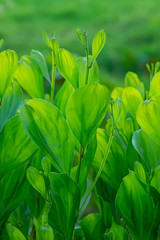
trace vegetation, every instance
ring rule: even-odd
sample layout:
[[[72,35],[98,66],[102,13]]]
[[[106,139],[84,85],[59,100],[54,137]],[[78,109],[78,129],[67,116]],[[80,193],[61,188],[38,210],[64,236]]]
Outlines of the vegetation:
[[[159,230],[160,222],[160,187],[159,183],[160,175],[160,86],[160,62],[146,66],[150,74],[150,90],[146,91],[144,85],[135,73],[129,71],[126,75],[124,88],[117,87],[110,93],[107,87],[99,83],[99,72],[96,60],[106,42],[106,34],[102,29],[94,37],[92,44],[92,55],[89,54],[88,41],[86,32],[77,29],[77,35],[86,53],[85,57],[75,58],[68,50],[60,48],[56,38],[43,33],[43,37],[47,46],[50,50],[52,58],[52,74],[50,78],[45,58],[41,52],[32,49],[31,55],[25,55],[18,61],[17,53],[13,50],[5,50],[0,53],[0,186],[0,239],[7,240],[23,240],[27,239],[48,240],[125,240],[129,239],[138,240],[158,240],[160,236]],[[66,81],[55,95],[55,76],[56,68]],[[50,94],[46,93],[44,83],[49,85]],[[25,91],[27,95],[23,97]]]

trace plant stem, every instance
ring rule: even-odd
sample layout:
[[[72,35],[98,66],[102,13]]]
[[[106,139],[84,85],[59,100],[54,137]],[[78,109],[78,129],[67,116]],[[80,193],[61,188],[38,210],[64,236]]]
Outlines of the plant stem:
[[[80,160],[78,168],[78,173],[77,182],[79,186],[80,178],[81,168],[83,155],[82,151],[82,147],[80,144]]]
[[[91,188],[88,193],[82,205],[81,206],[79,211],[81,210],[88,198],[90,194],[94,188],[100,176],[105,164],[108,157],[108,156],[110,149],[110,148],[112,144],[114,133],[115,132],[111,131],[108,143],[106,152],[105,152],[103,160],[96,176],[93,183]]]
[[[88,83],[89,69],[89,58],[88,53],[89,55],[88,51],[88,47],[87,45],[86,56],[87,61],[86,72],[86,86]]]
[[[54,99],[54,95],[55,81],[55,69],[56,71],[55,63],[55,59],[53,51],[52,52],[52,73],[51,88],[51,96],[50,100],[52,104]]]

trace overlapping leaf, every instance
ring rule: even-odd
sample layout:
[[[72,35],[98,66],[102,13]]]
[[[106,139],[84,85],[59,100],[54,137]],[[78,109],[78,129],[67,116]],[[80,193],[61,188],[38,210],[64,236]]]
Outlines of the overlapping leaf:
[[[90,85],[84,86],[75,91],[71,97],[68,103],[66,113],[67,119],[71,128],[73,133],[80,143],[84,149],[92,137],[106,114],[110,98],[110,95],[108,90],[106,87],[99,84],[94,84],[96,85]]]
[[[69,174],[72,166],[74,151],[74,139],[70,129],[66,121],[63,117],[58,108],[54,106],[46,101],[38,99],[34,99],[28,101],[22,108],[20,114],[21,121],[24,128],[27,133],[30,137],[40,148],[44,154],[44,155],[48,157],[56,169],[61,172],[65,172]]]

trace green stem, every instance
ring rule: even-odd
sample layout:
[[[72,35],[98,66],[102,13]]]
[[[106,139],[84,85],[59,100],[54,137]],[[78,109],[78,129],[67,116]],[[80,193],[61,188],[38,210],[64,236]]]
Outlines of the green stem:
[[[56,71],[55,63],[55,59],[53,51],[52,52],[52,73],[51,88],[51,99],[50,100],[52,104],[54,99],[54,95],[55,81],[55,69]]]
[[[93,183],[91,188],[88,193],[82,205],[81,206],[79,211],[81,210],[88,198],[90,194],[94,188],[100,176],[105,164],[108,157],[108,156],[110,149],[110,148],[112,144],[114,134],[113,133],[115,132],[111,131],[108,143],[106,152],[105,152],[103,160],[96,176]]]
[[[83,155],[82,148],[81,144],[80,146],[80,160],[78,168],[78,172],[77,181],[78,186],[79,185],[80,179],[81,168]]]
[[[87,60],[86,73],[86,86],[88,84],[88,80],[89,72],[89,59],[88,54],[88,50],[87,48],[86,55]]]

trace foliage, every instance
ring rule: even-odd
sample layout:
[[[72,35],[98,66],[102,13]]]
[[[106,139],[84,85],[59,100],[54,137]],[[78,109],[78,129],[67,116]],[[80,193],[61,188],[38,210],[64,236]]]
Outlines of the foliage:
[[[93,39],[91,56],[89,53],[87,33],[77,29],[77,35],[86,53],[86,57],[76,58],[67,49],[60,49],[56,38],[43,33],[43,37],[51,52],[52,58],[52,74],[50,78],[45,58],[41,52],[33,50],[30,56],[22,56],[19,62],[17,54],[11,50],[5,50],[0,53],[0,60],[2,64],[0,68],[0,98],[0,209],[0,239],[7,240],[19,239],[38,240],[94,240],[125,240],[129,239],[138,240],[158,240],[160,223],[160,186],[159,182],[160,176],[160,92],[159,84],[160,78],[159,63],[149,68],[151,81],[149,92],[145,91],[145,87],[136,74],[131,72],[126,73],[124,89],[117,87],[110,93],[106,86],[99,83],[99,73],[96,58],[104,46],[106,37],[104,30],[98,32]],[[55,74],[56,68],[66,81],[55,97]],[[45,92],[44,83],[49,83],[50,91],[49,97]],[[28,98],[24,100],[23,94],[26,90]],[[90,210],[89,206],[94,206],[94,211]]]

